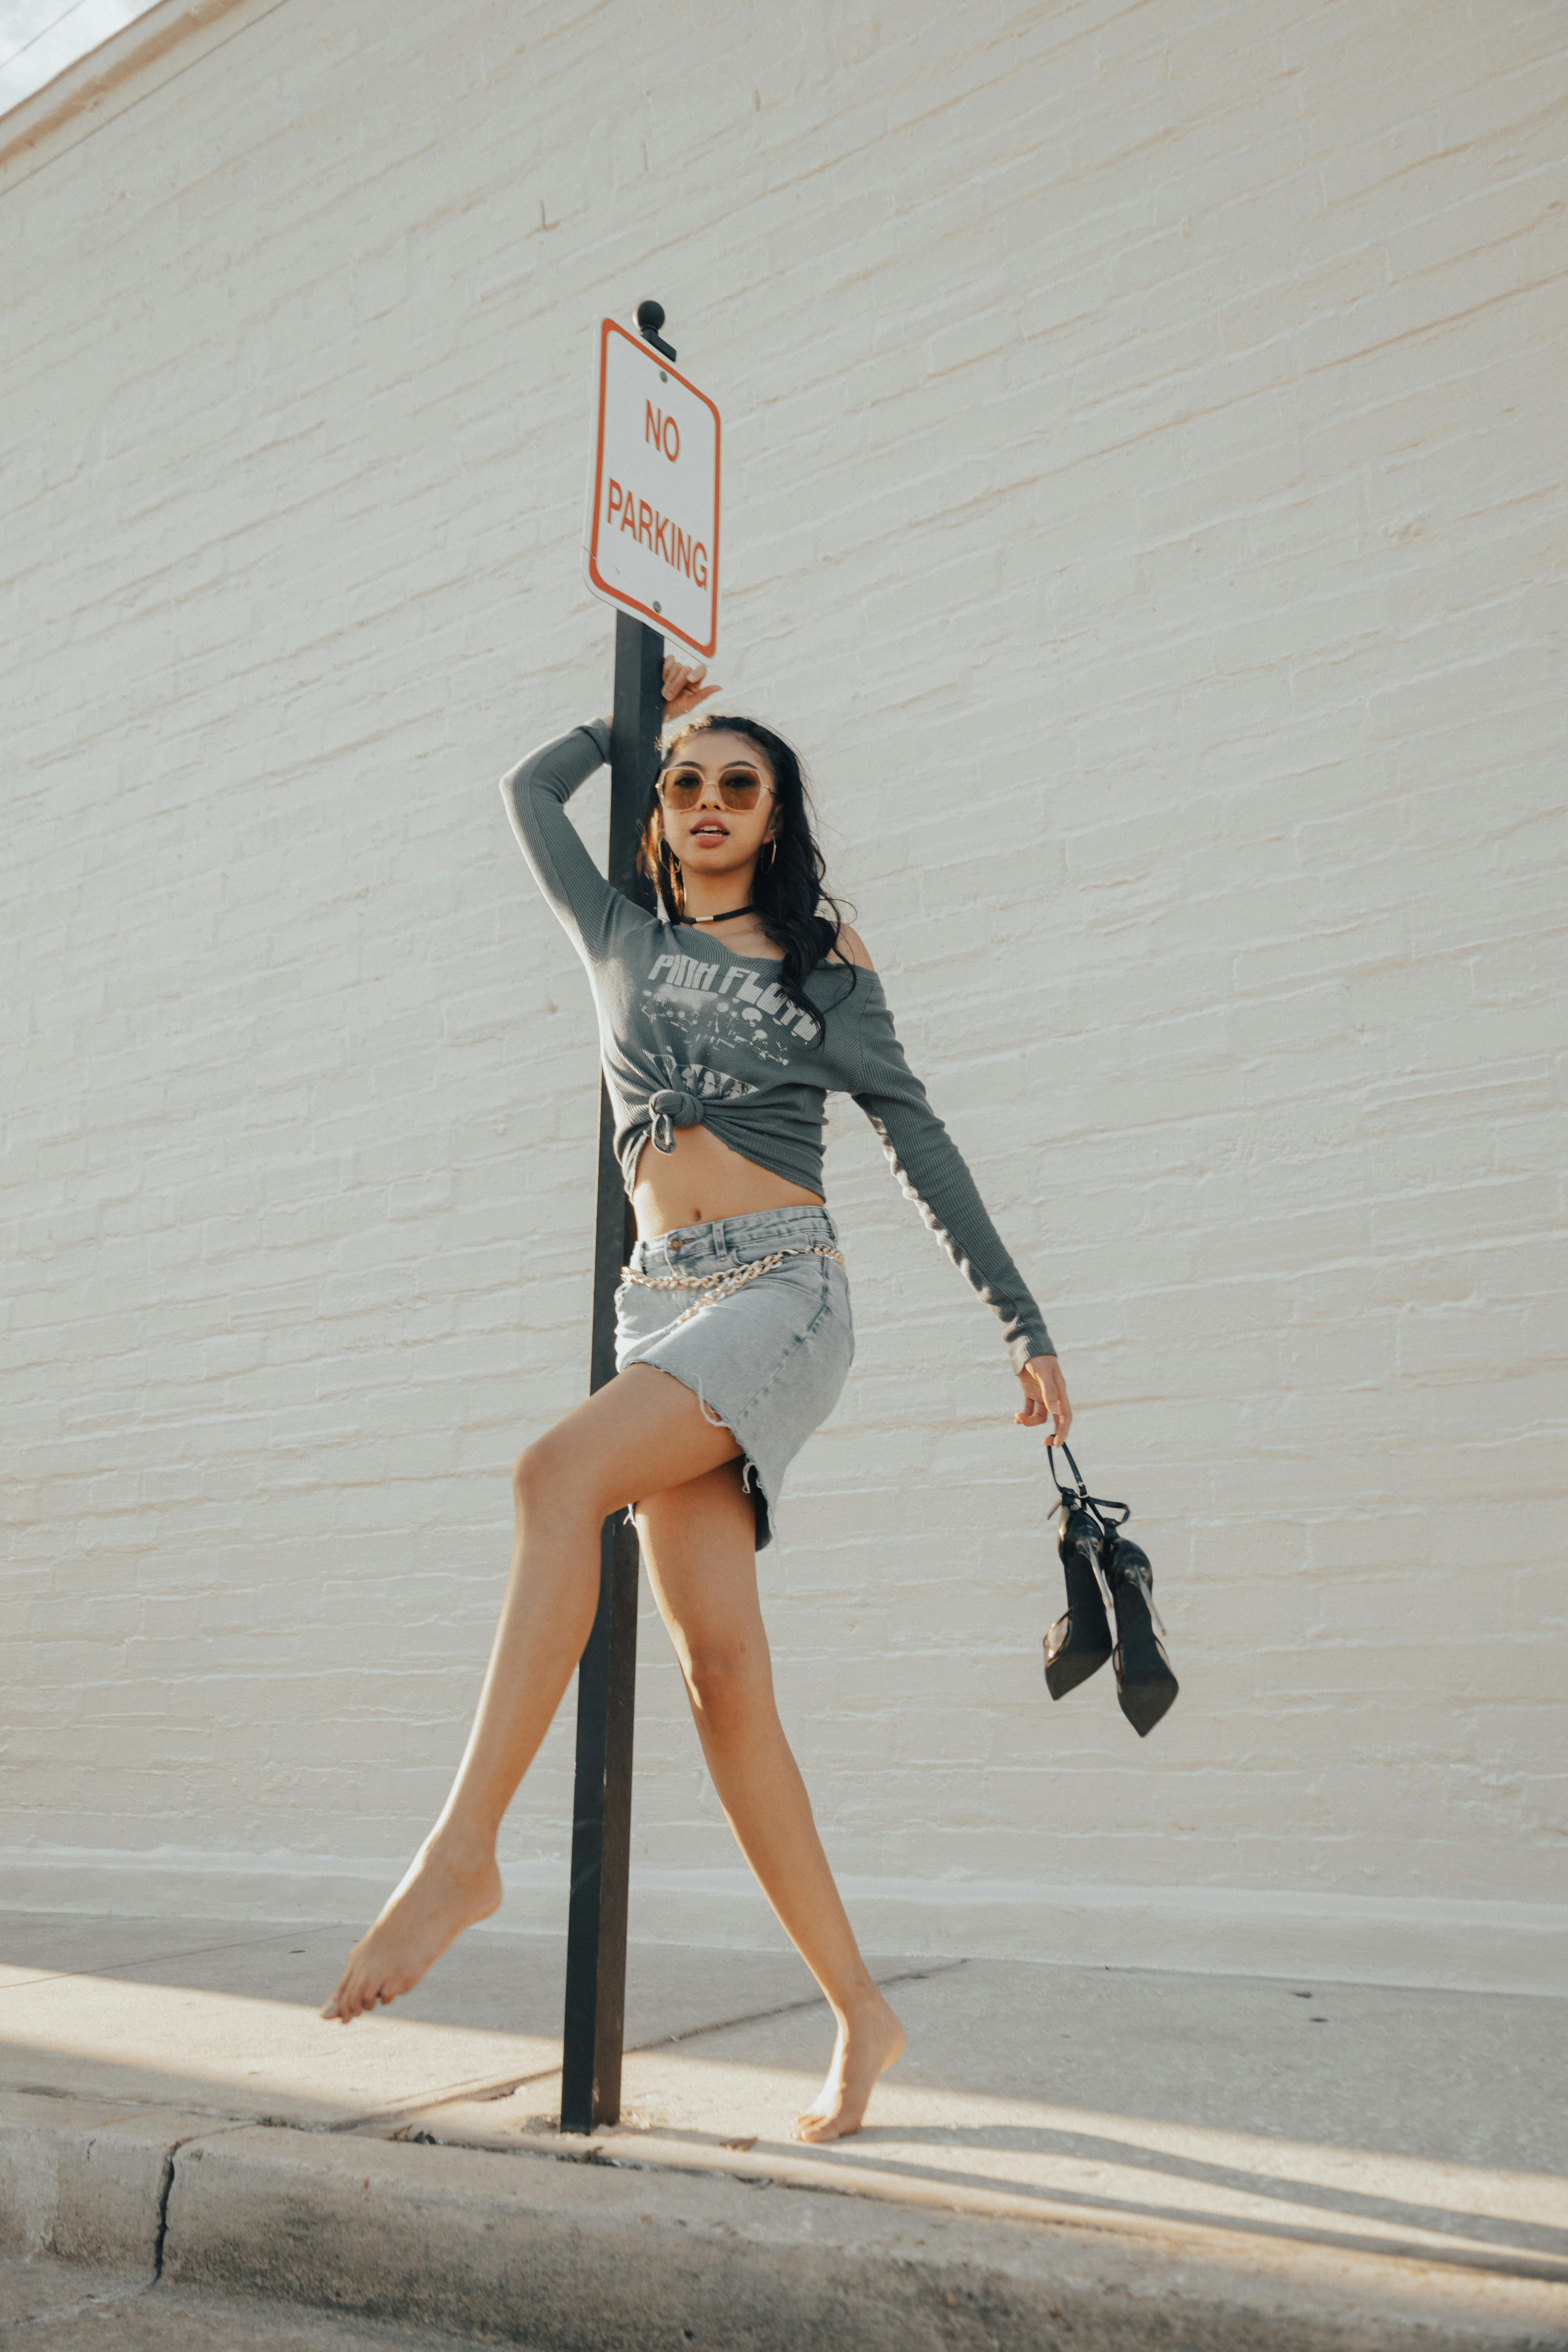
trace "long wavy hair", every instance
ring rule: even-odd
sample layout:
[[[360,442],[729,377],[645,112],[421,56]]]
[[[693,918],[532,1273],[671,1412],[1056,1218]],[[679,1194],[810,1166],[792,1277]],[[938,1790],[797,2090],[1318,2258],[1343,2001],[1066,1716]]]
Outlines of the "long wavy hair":
[[[777,983],[787,1001],[815,1025],[817,1045],[826,1037],[826,1016],[805,994],[805,982],[838,948],[845,919],[844,910],[825,888],[826,863],[815,836],[806,786],[798,755],[787,741],[766,726],[745,717],[704,714],[679,726],[664,748],[642,824],[637,865],[647,888],[650,912],[655,898],[672,924],[685,917],[685,888],[679,865],[663,833],[658,787],[664,772],[678,761],[693,733],[725,731],[744,737],[763,754],[773,776],[777,828],[773,841],[765,845],[754,873],[752,900],[765,933],[783,956]],[[856,985],[857,965],[846,958],[847,986],[837,1002],[841,1003]]]

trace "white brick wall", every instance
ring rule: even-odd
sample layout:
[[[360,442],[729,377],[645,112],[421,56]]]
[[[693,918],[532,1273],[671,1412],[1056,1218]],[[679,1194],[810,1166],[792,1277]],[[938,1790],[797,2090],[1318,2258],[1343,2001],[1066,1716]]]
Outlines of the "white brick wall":
[[[727,423],[725,697],[784,725],[814,761],[829,843],[912,1050],[1053,1321],[1099,1490],[1130,1496],[1156,1567],[1184,1698],[1142,1747],[1100,1684],[1052,1708],[1037,1643],[1058,1602],[1041,1479],[993,1325],[930,1244],[852,1106],[833,1118],[829,1198],[849,1231],[860,1357],[842,1408],[804,1457],[766,1580],[784,1707],[840,1868],[906,1888],[900,1940],[921,1934],[921,1886],[986,1883],[951,1932],[983,1940],[1009,1902],[1047,1949],[1053,1888],[1368,1900],[1413,1924],[1452,1906],[1561,1902],[1562,1140],[1560,686],[1564,18],[1531,0],[937,8],[447,6],[170,0],[0,123],[7,446],[0,561],[9,677],[5,908],[11,1761],[4,1842],[70,1862],[319,1875],[357,1908],[427,1821],[458,1752],[506,1564],[510,1458],[584,1383],[595,1076],[585,984],[510,844],[493,780],[521,748],[606,703],[610,620],[578,584],[586,378],[594,320],[651,292]],[[651,1887],[735,1861],[651,1613],[640,1668],[637,1860]],[[568,1820],[569,1706],[509,1824],[515,1916],[549,1915]]]

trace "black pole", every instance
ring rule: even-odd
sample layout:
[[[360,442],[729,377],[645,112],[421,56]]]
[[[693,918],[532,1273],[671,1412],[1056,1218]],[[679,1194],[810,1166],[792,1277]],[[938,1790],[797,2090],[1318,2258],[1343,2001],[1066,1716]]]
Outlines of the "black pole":
[[[639,1553],[636,1530],[617,1513],[601,1530],[599,1608],[579,1667],[574,1793],[565,1992],[561,2130],[582,2134],[618,2120],[624,2021]],[[634,881],[637,817],[656,767],[662,715],[663,637],[623,611],[616,614],[608,877],[628,893]],[[614,1377],[615,1291],[636,1231],[613,1148],[613,1114],[601,1079],[590,1388],[595,1391]]]

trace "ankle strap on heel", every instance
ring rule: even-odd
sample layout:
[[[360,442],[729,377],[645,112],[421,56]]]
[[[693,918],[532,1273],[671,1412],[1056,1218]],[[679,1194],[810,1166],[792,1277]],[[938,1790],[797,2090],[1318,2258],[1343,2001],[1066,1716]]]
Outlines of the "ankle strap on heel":
[[[1061,1504],[1079,1507],[1093,1522],[1100,1533],[1100,1544],[1093,1548],[1093,1569],[1106,1608],[1110,1612],[1114,1606],[1104,1555],[1114,1540],[1116,1531],[1130,1516],[1130,1506],[1122,1502],[1091,1496],[1072,1453],[1064,1441],[1059,1446],[1047,1448],[1047,1460]],[[1075,1485],[1064,1487],[1057,1468],[1056,1456],[1058,1452],[1066,1456]]]
[[[1047,1447],[1047,1460],[1060,1502],[1074,1502],[1095,1520],[1108,1539],[1130,1517],[1130,1506],[1123,1502],[1094,1497],[1089,1494],[1075,1458],[1064,1441],[1060,1445]],[[1058,1452],[1065,1455],[1075,1483],[1072,1486],[1064,1486],[1058,1472],[1055,1456]]]

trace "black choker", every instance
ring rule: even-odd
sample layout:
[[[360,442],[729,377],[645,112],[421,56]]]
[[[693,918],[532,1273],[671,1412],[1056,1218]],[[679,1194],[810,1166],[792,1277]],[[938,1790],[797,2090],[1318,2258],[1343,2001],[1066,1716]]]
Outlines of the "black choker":
[[[748,905],[718,914],[701,917],[685,914],[676,918],[678,924],[708,924],[721,922],[756,911],[753,906]]]

